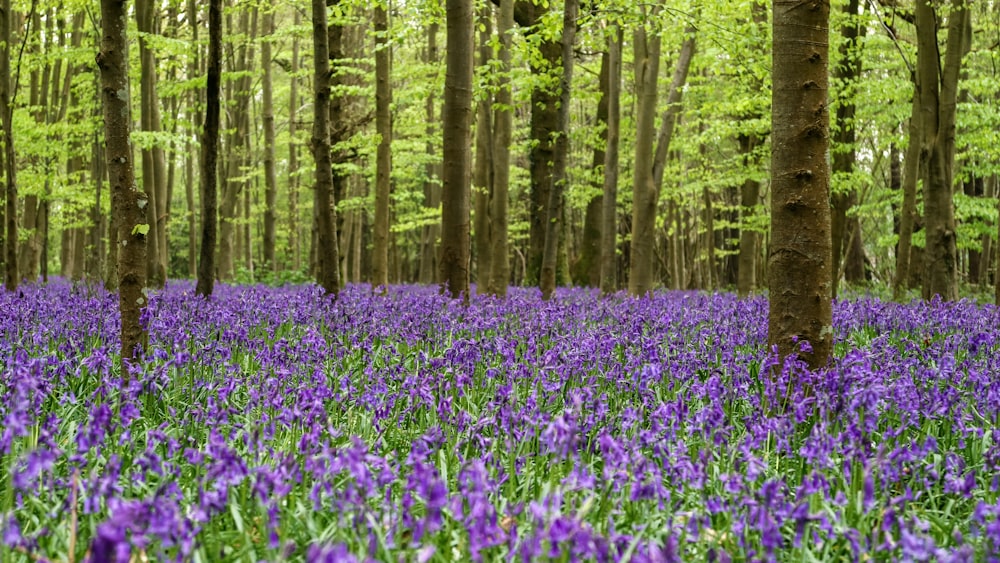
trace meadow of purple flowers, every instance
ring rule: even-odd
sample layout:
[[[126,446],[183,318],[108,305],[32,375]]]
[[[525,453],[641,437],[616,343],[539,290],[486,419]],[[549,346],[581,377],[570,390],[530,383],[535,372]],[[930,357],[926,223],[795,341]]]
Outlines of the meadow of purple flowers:
[[[117,358],[116,296],[55,282],[0,298],[0,560],[363,561],[539,560],[656,561],[825,560],[998,561],[1000,549],[1000,312],[968,302],[899,305],[866,298],[835,306],[836,360],[829,370],[814,374],[789,365],[774,379],[766,342],[766,300],[665,292],[643,300],[563,289],[548,303],[533,290],[514,290],[507,301],[475,297],[467,308],[430,288],[395,287],[383,298],[351,286],[333,303],[313,287],[222,287],[207,303],[181,282],[153,295],[145,319],[151,335],[147,362],[123,391]]]

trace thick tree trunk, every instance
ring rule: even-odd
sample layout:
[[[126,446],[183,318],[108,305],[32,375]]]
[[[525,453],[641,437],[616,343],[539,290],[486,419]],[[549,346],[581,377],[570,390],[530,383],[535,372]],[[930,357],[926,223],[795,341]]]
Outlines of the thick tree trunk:
[[[328,295],[337,296],[339,292],[339,253],[336,226],[336,211],[333,200],[334,181],[332,167],[329,118],[330,112],[330,66],[326,8],[326,0],[312,0],[312,16],[314,72],[314,119],[311,146],[315,163],[315,187],[318,218],[317,225],[318,233],[316,250],[320,285]]]
[[[470,220],[471,130],[473,62],[473,0],[446,0],[446,72],[443,116],[443,162],[448,164],[443,172],[442,203],[442,226],[440,259],[443,288],[454,298],[462,297],[466,302],[469,297]]]
[[[380,139],[377,149],[377,169],[376,173],[373,263],[372,288],[380,288],[384,294],[390,280],[388,273],[389,268],[388,259],[390,230],[389,225],[390,219],[391,159],[392,123],[391,113],[392,93],[390,81],[391,47],[388,28],[388,18],[386,6],[379,2],[374,9],[375,14],[374,21],[376,36],[375,64],[376,68],[376,129]]]
[[[432,139],[437,135],[437,121],[435,117],[435,106],[437,97],[432,89],[428,94],[425,103],[427,144],[426,149],[429,158],[425,168],[425,177],[423,185],[423,205],[426,210],[436,210],[440,204],[440,187],[435,178],[441,176],[438,172],[439,167],[433,160],[439,154],[437,146]],[[424,226],[422,231],[419,281],[423,284],[434,283],[439,269],[437,259],[437,241],[440,234],[440,226],[437,222]],[[424,55],[424,62],[429,65],[438,63],[437,36],[439,25],[435,21],[427,27],[427,46]],[[427,78],[433,80],[433,76]]]
[[[538,46],[540,58],[530,63],[536,86],[532,89],[530,128],[531,147],[529,155],[530,180],[529,211],[529,243],[525,283],[533,285],[539,283],[543,258],[549,213],[548,206],[553,182],[554,136],[558,130],[558,94],[555,88],[551,88],[551,73],[558,68],[561,54],[560,43],[543,37]],[[532,5],[529,27],[533,30],[549,8]]]
[[[277,272],[279,268],[276,260],[277,184],[276,169],[274,112],[271,63],[272,55],[271,41],[275,30],[275,15],[273,6],[267,4],[264,8],[261,50],[261,64],[263,68],[262,91],[262,117],[264,133],[263,159],[264,163],[265,195],[265,207],[263,221],[263,255],[264,269]]]
[[[926,300],[938,295],[946,301],[958,298],[958,278],[956,236],[953,196],[956,114],[958,87],[962,58],[968,49],[970,34],[969,11],[966,1],[956,1],[949,4],[947,50],[942,62],[937,38],[939,17],[931,3],[918,2],[915,9],[918,47],[917,82],[920,95],[921,127],[921,153],[926,159],[922,168],[925,233],[924,278],[922,295]]]
[[[137,360],[146,342],[146,333],[139,316],[147,303],[144,295],[148,225],[144,223],[148,198],[136,185],[130,138],[130,115],[127,46],[127,8],[125,0],[101,0],[102,28],[101,49],[97,56],[97,63],[101,73],[101,87],[109,177],[111,185],[113,214],[117,218],[119,308],[121,320],[121,358],[126,365]],[[124,369],[123,384],[128,384],[130,370]]]
[[[617,192],[619,161],[620,119],[620,103],[623,31],[617,24],[611,24],[607,30],[608,82],[607,96],[608,100],[607,139],[604,166],[601,231],[601,289],[604,294],[610,294],[618,289],[617,268]]]
[[[491,242],[492,242],[490,207],[489,203],[493,179],[493,144],[492,101],[488,88],[477,102],[475,129],[475,154],[473,176],[474,210],[474,227],[476,278],[480,291],[485,291],[489,274]],[[478,22],[479,33],[478,52],[478,66],[483,69],[489,69],[492,57],[492,10],[489,3],[484,3],[479,7]],[[492,71],[486,70],[485,76],[493,76]]]
[[[508,241],[508,221],[510,158],[510,146],[512,134],[513,111],[512,102],[512,89],[510,77],[514,0],[502,0],[498,20],[498,32],[500,40],[499,62],[500,68],[494,123],[494,136],[492,140],[493,154],[492,162],[493,166],[492,191],[490,197],[490,206],[492,245],[490,251],[491,263],[489,268],[488,293],[501,297],[506,296],[509,283],[510,273]]]
[[[215,260],[218,212],[218,152],[221,109],[222,11],[221,0],[210,0],[208,21],[209,31],[205,120],[201,142],[201,168],[200,172],[202,212],[202,226],[201,243],[196,291],[200,295],[207,297],[212,294],[215,277]]]
[[[543,299],[550,299],[555,289],[558,255],[564,222],[563,205],[564,193],[568,182],[567,163],[569,156],[569,115],[574,57],[573,50],[575,41],[578,0],[566,0],[564,8],[561,48],[562,73],[560,82],[557,126],[557,134],[553,162],[552,184],[549,195],[545,236],[545,240],[539,286],[541,290]]]
[[[808,11],[802,5],[775,2],[773,6],[772,81],[771,242],[768,267],[770,297],[768,335],[769,346],[776,346],[780,357],[797,356],[814,369],[827,365],[832,349],[832,244],[830,228],[829,186],[828,46],[829,3],[817,2]],[[812,350],[801,349],[803,341],[808,342]]]
[[[12,92],[13,84],[10,65],[13,52],[11,48],[12,31],[11,0],[4,0],[0,9],[0,40],[3,46],[0,56],[0,117],[3,121],[4,153],[3,164],[5,175],[5,202],[2,225],[4,231],[2,245],[5,288],[9,291],[16,291],[19,281],[17,247],[18,242],[16,158],[13,131],[13,99],[17,92]]]
[[[651,199],[656,195],[653,171],[654,122],[658,99],[658,81],[660,61],[660,37],[657,33],[648,38],[646,29],[640,25],[634,32],[634,68],[637,103],[636,115],[635,168],[633,172],[633,185],[632,236],[630,248],[629,294],[642,297],[652,290],[655,235],[655,202]]]

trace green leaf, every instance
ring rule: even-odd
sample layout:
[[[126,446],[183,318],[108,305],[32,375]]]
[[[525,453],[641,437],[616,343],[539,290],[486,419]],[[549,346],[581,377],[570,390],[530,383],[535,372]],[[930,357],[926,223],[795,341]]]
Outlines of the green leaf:
[[[145,236],[148,234],[150,227],[148,224],[136,224],[132,230],[132,235],[137,235]]]

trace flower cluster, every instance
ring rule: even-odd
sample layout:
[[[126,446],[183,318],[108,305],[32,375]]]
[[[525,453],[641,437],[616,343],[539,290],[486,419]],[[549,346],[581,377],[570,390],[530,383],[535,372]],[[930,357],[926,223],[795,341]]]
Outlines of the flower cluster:
[[[467,307],[439,295],[435,288],[393,287],[385,297],[352,285],[334,302],[314,287],[221,287],[211,300],[200,298],[183,282],[152,295],[145,317],[151,344],[137,372],[123,385],[117,340],[116,295],[55,282],[0,296],[0,561],[43,560],[126,561],[136,558],[183,561],[577,560],[616,561],[844,560],[979,561],[1000,558],[1000,310],[968,302],[893,304],[864,298],[835,306],[836,356],[830,368],[813,373],[793,362],[780,366],[766,348],[766,300],[673,291],[639,299],[566,289],[546,303],[535,290],[513,290],[506,301],[476,296]]]

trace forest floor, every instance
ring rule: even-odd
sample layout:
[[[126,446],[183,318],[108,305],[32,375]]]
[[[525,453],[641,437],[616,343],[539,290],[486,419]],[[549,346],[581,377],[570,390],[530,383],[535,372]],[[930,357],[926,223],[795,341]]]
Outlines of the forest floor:
[[[565,289],[544,303],[536,290],[514,289],[506,301],[476,296],[467,308],[427,287],[394,287],[382,298],[363,286],[348,287],[336,302],[322,297],[315,286],[221,287],[209,302],[195,296],[191,283],[174,282],[152,295],[144,320],[151,334],[148,355],[126,389],[121,382],[116,295],[58,282],[0,297],[0,561],[113,561],[177,559],[187,561],[429,561],[522,559],[668,561],[988,560],[1000,553],[1000,309],[970,302],[898,304],[859,298],[835,305],[836,361],[816,374],[793,365],[778,370],[765,348],[767,301],[716,294],[665,292],[643,300]]]

